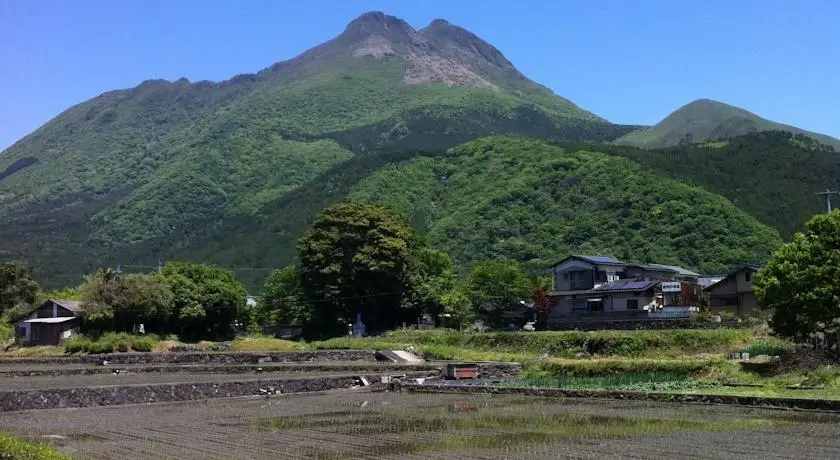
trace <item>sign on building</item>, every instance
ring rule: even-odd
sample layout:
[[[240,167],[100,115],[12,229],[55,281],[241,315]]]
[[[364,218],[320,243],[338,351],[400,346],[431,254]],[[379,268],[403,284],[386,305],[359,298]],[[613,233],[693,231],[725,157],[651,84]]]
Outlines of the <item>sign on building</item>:
[[[663,282],[662,285],[662,292],[680,292],[681,290],[681,283],[679,282]]]

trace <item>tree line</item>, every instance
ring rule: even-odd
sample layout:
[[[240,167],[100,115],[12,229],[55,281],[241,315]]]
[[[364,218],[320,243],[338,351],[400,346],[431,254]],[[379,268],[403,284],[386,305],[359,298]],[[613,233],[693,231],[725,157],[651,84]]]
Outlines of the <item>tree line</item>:
[[[31,267],[21,262],[9,262],[0,267],[0,311],[7,320],[13,320],[26,314],[46,298],[78,300],[82,302],[83,329],[94,334],[110,331],[132,332],[141,324],[147,333],[176,334],[183,339],[217,339],[231,336],[237,328],[259,330],[261,326],[283,324],[302,326],[309,337],[327,337],[345,334],[347,326],[360,315],[369,333],[376,333],[407,324],[414,324],[422,315],[430,315],[438,325],[459,328],[479,320],[489,328],[506,327],[505,311],[512,308],[522,310],[521,302],[532,303],[536,292],[538,308],[548,309],[544,298],[546,279],[526,273],[521,265],[511,260],[478,261],[463,277],[456,273],[452,260],[446,253],[431,248],[422,236],[415,232],[405,217],[385,207],[347,200],[329,207],[320,213],[297,243],[297,264],[273,271],[267,277],[259,303],[254,310],[246,306],[247,290],[231,271],[214,265],[185,262],[166,262],[158,272],[123,274],[105,267],[85,277],[80,285],[63,291],[48,293],[40,292]]]

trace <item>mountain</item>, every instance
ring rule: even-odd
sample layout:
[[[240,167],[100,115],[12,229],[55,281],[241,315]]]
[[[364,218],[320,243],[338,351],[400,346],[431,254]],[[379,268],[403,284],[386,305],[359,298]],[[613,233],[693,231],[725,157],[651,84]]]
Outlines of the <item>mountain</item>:
[[[359,156],[383,150],[443,149],[486,135],[506,133],[582,141],[610,141],[636,128],[609,123],[523,76],[498,50],[470,32],[440,19],[417,31],[399,18],[373,11],[354,19],[339,36],[295,57],[252,74],[242,74],[222,82],[149,80],[132,89],[111,91],[69,109],[4,151],[0,158],[0,259],[24,257],[45,268],[45,277],[77,276],[100,264],[128,263],[134,254],[157,258],[173,248],[193,246],[192,240],[228,221],[251,216],[327,171]]]
[[[711,157],[718,151],[727,179],[716,180],[712,167],[696,167],[697,174],[667,163],[667,154],[610,144],[640,127],[612,124],[523,76],[500,51],[466,30],[439,19],[418,30],[398,18],[374,11],[357,17],[338,36],[291,59],[222,82],[149,80],[131,89],[112,91],[68,109],[0,155],[0,261],[21,257],[34,262],[46,287],[77,284],[80,276],[99,266],[155,266],[159,260],[194,260],[244,268],[238,273],[256,293],[268,269],[294,262],[296,240],[325,206],[348,197],[385,202],[409,215],[413,225],[438,247],[450,251],[461,269],[478,258],[508,256],[539,267],[571,252],[602,252],[629,259],[648,259],[714,271],[744,262],[764,260],[780,241],[769,199],[753,201],[738,198],[741,187],[753,192],[768,184],[785,192],[795,187],[796,174],[778,175],[758,165],[755,175],[743,174],[744,163],[727,159],[742,152],[735,148],[692,147]],[[774,138],[783,155],[823,151],[800,138]]]
[[[767,120],[743,109],[708,99],[700,99],[683,106],[652,127],[641,128],[617,139],[615,144],[647,148],[662,148],[733,137],[756,132],[775,130],[807,135],[816,139],[820,142],[840,149],[840,140],[822,134],[810,132],[794,127]]]
[[[827,189],[836,190],[840,187],[840,159],[833,147],[821,144],[810,136],[783,131],[762,131],[717,141],[651,150],[601,145],[600,151],[632,160],[649,171],[697,186],[725,197],[739,208],[780,232],[783,237],[790,238],[794,232],[802,230],[806,221],[815,214],[825,210],[824,199],[814,193]]]

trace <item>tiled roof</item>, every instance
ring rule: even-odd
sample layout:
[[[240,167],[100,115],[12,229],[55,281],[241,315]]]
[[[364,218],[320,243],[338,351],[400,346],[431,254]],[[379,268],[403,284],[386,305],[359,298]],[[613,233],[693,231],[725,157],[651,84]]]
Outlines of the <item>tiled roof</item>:
[[[612,291],[643,291],[651,288],[660,282],[658,281],[645,281],[633,279],[623,279],[601,285],[592,290],[601,292]]]

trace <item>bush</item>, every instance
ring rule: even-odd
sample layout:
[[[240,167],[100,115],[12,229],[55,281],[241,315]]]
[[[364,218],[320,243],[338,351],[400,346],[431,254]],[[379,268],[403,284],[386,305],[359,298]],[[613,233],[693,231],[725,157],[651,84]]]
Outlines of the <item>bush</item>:
[[[738,350],[738,352],[747,353],[751,356],[767,355],[772,356],[786,356],[793,352],[794,348],[793,343],[778,339],[767,338],[769,339],[765,339],[757,340],[748,344],[745,348]]]
[[[530,378],[552,378],[559,379],[571,377],[587,377],[629,374],[665,373],[671,375],[696,376],[709,373],[717,368],[729,365],[726,360],[720,359],[705,360],[698,359],[608,359],[578,360],[548,359],[528,367],[523,377]]]
[[[48,444],[38,443],[29,443],[16,438],[7,434],[0,434],[0,460],[69,460],[70,457],[64,455]]]
[[[90,339],[84,336],[80,335],[74,335],[68,340],[64,344],[64,349],[65,353],[73,353],[88,352],[92,343],[93,343]]]
[[[135,338],[131,346],[134,351],[141,352],[151,352],[156,342],[153,337],[142,337],[138,338]]]
[[[110,342],[97,341],[91,343],[88,348],[86,352],[93,354],[97,354],[112,353],[114,350],[114,344]]]

